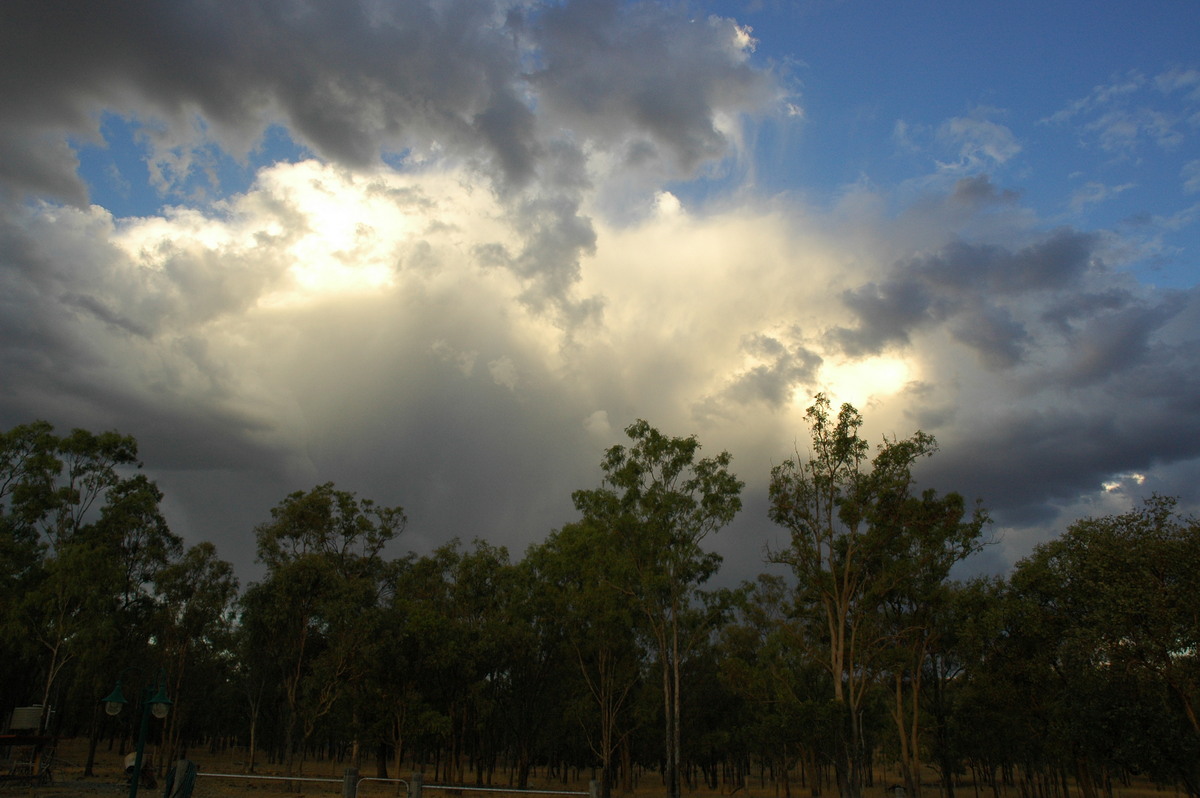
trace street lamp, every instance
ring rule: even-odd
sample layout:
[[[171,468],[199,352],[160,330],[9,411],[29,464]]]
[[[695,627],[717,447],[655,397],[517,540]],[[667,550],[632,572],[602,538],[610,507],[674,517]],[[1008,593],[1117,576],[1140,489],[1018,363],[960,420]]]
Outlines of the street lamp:
[[[166,675],[164,669],[160,669],[152,686],[144,686],[142,693],[142,710],[139,735],[137,740],[134,766],[130,784],[129,798],[136,798],[140,781],[143,752],[148,729],[148,721],[151,714],[160,719],[165,718],[172,703],[166,693]],[[141,672],[139,668],[127,668],[122,671],[112,692],[102,700],[107,715],[116,716],[121,710],[122,706],[128,703],[121,689],[121,677],[130,670]]]

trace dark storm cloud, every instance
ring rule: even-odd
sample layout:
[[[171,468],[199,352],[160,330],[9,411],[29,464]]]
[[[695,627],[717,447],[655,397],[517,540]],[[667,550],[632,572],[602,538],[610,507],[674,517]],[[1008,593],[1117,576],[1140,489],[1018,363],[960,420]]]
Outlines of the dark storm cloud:
[[[881,284],[871,283],[843,293],[842,301],[859,321],[857,328],[836,327],[827,336],[841,350],[852,356],[875,355],[888,346],[908,344],[910,332],[936,320],[943,315],[935,297],[921,281],[894,279]]]
[[[999,189],[986,174],[979,174],[963,178],[957,181],[950,197],[951,202],[972,207],[985,207],[991,205],[1013,205],[1019,198],[1018,192],[1007,189]]]
[[[184,129],[199,114],[225,142],[250,147],[269,123],[280,122],[324,155],[354,166],[377,162],[382,148],[403,146],[419,137],[435,137],[454,147],[480,140],[476,121],[512,113],[517,54],[510,38],[493,24],[494,6],[479,2],[369,4],[348,2],[137,2],[90,4],[17,0],[6,5],[0,60],[5,113],[4,141],[28,140],[30,130],[49,132],[63,128],[82,134],[96,123],[88,118],[103,107],[121,113],[156,116]],[[485,124],[482,137],[497,136],[496,124]],[[62,164],[61,179],[70,178],[70,162]]]
[[[1052,519],[1058,509],[1080,496],[1096,492],[1115,475],[1192,461],[1200,456],[1200,408],[1194,406],[1182,413],[1176,401],[1200,391],[1200,381],[1188,376],[1186,383],[1171,385],[1172,396],[1150,396],[1115,382],[1108,391],[1088,391],[1058,395],[1047,407],[1017,407],[997,415],[970,414],[959,426],[960,433],[939,438],[944,448],[922,471],[931,484],[959,491],[970,498],[982,498],[996,513],[999,521],[1006,524],[1034,524]],[[1194,375],[1200,367],[1200,356],[1173,358],[1175,366],[1187,366]]]
[[[959,321],[951,327],[951,334],[958,341],[976,352],[982,363],[989,369],[1000,370],[1010,368],[1020,363],[1024,356],[1031,337],[1022,323],[1015,319],[1006,308],[982,305],[972,312],[960,314]]]
[[[1090,317],[1068,335],[1068,367],[1063,370],[1060,379],[1069,386],[1080,386],[1095,383],[1115,373],[1126,372],[1133,368],[1144,368],[1146,364],[1162,360],[1162,347],[1153,343],[1153,336],[1184,307],[1184,296],[1176,294],[1168,296],[1156,304],[1131,302],[1122,307],[1107,309]]]
[[[982,363],[993,369],[1009,368],[1023,362],[1031,333],[1017,308],[1031,301],[1042,302],[1059,292],[1077,290],[1093,267],[1094,254],[1099,242],[1097,236],[1065,228],[1053,231],[1027,246],[1015,250],[996,245],[954,241],[934,253],[898,262],[884,282],[867,284],[844,292],[841,300],[857,320],[857,326],[832,328],[827,338],[851,356],[876,354],[891,346],[907,346],[912,332],[949,322],[953,337],[976,352]]]
[[[734,47],[738,33],[732,21],[714,18],[692,20],[679,14],[678,9],[646,3],[625,4],[601,0],[587,0],[547,9],[536,22],[545,62],[532,79],[548,109],[603,145],[625,147],[624,157],[633,162],[658,149],[665,150],[682,171],[689,172],[706,159],[720,157],[729,143],[714,124],[717,111],[760,111],[779,98],[778,85],[743,59],[744,52]]]
[[[943,450],[922,469],[929,483],[983,499],[1003,525],[1030,526],[1049,523],[1081,496],[1100,494],[1102,486],[1123,474],[1146,473],[1169,474],[1200,459],[1200,345],[1194,325],[1181,335],[1168,326],[1200,306],[1200,292],[1193,290],[1163,296],[1159,302],[1133,302],[1119,294],[1094,296],[1073,308],[1077,317],[1092,308],[1097,312],[1077,328],[1061,350],[1062,362],[1027,373],[1016,382],[1021,386],[1010,406],[959,408],[957,413],[938,415],[930,401],[938,396],[938,386],[927,386],[921,400],[926,406],[913,417],[937,434]],[[1142,484],[1141,478],[1123,480],[1130,495],[1166,490],[1167,483]],[[1171,495],[1190,494],[1171,481]]]
[[[968,244],[958,240],[932,256],[916,259],[902,266],[901,270],[951,294],[980,291],[1004,296],[1046,290],[1055,290],[1073,287],[1086,272],[1098,241],[1094,234],[1063,228],[1051,232],[1041,240],[1014,251],[995,245]]]
[[[165,139],[186,140],[196,116],[224,144],[245,153],[274,122],[327,157],[356,167],[378,162],[382,152],[435,145],[451,155],[490,157],[508,182],[519,184],[533,177],[542,145],[533,111],[563,110],[552,127],[612,142],[637,129],[687,171],[706,158],[722,157],[727,143],[713,123],[718,112],[758,110],[777,95],[773,79],[740,59],[733,22],[690,21],[677,10],[592,0],[522,13],[517,3],[458,0],[381,3],[322,0],[131,2],[80,5],[59,0],[15,0],[5,4],[0,35],[0,93],[4,106],[0,146],[26,157],[2,159],[17,185],[78,200],[80,186],[62,134],[96,135],[98,110],[159,118],[170,126]]]

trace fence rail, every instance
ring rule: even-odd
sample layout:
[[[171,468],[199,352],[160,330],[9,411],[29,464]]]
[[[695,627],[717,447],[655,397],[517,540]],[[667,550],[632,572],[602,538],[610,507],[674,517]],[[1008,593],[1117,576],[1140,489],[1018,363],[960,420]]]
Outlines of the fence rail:
[[[428,790],[435,789],[444,790],[484,792],[496,792],[511,793],[521,795],[560,795],[583,796],[592,795],[591,791],[511,788],[495,787],[486,787],[451,785],[422,785],[422,789]]]
[[[197,772],[197,778],[211,778],[272,781],[317,782],[342,785],[342,798],[356,798],[359,786],[366,782],[379,782],[404,785],[409,798],[422,798],[423,790],[436,790],[466,792],[492,792],[507,793],[519,796],[531,795],[588,796],[592,798],[598,798],[599,792],[597,782],[591,780],[588,790],[529,789],[435,784],[424,784],[421,774],[414,774],[411,780],[374,777],[359,777],[357,769],[347,768],[343,778],[291,776],[270,776],[251,774],[236,774],[205,772]]]

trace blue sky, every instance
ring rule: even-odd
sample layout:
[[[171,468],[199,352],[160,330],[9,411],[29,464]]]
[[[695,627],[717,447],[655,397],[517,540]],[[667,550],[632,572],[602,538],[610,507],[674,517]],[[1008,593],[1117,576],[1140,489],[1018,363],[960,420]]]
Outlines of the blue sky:
[[[804,448],[803,410],[819,390],[859,406],[874,439],[926,429],[942,449],[920,472],[924,484],[979,499],[992,511],[996,540],[974,567],[999,572],[1078,516],[1122,511],[1154,491],[1200,502],[1200,288],[1200,4],[1164,3],[696,2],[382,0],[100,4],[81,15],[64,3],[17,0],[0,12],[0,425],[46,418],[60,427],[115,428],[138,436],[147,469],[164,489],[171,526],[191,540],[211,539],[252,578],[253,528],[286,493],[327,481],[410,512],[406,546],[422,551],[454,537],[488,539],[517,553],[574,517],[569,492],[598,484],[600,455],[636,417],[730,453],[747,486],[745,512],[710,544],[726,556],[728,581],[753,575],[780,533],[765,518],[765,482],[772,465]]]

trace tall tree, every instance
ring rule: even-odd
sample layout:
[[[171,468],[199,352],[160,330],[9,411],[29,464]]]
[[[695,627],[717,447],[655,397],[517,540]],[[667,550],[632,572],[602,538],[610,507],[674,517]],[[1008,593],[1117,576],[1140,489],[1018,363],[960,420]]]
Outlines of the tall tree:
[[[1020,562],[1012,577],[1014,604],[1023,611],[1024,627],[1042,632],[1041,647],[1060,688],[1054,700],[1062,705],[1059,738],[1071,744],[1071,766],[1086,798],[1096,795],[1096,775],[1113,766],[1133,767],[1183,784],[1190,794],[1200,794],[1200,769],[1195,765],[1200,754],[1200,614],[1196,612],[1195,597],[1200,591],[1200,523],[1176,514],[1174,499],[1156,496],[1128,513],[1078,520],[1059,538],[1040,545],[1030,557]],[[1139,745],[1131,746],[1121,726],[1140,729]]]
[[[922,711],[924,679],[927,668],[941,642],[942,625],[938,623],[950,600],[949,574],[954,565],[979,549],[987,516],[978,506],[969,518],[962,497],[953,493],[940,497],[930,489],[918,496],[906,496],[899,503],[886,502],[874,512],[874,523],[884,528],[891,542],[882,553],[878,579],[883,583],[878,634],[890,649],[881,662],[891,695],[890,710],[896,730],[902,776],[908,795],[921,796]],[[947,782],[946,788],[952,796],[953,786]]]
[[[809,629],[799,623],[790,603],[786,582],[781,576],[763,574],[752,584],[744,585],[735,621],[722,627],[722,673],[731,690],[743,697],[750,709],[741,727],[754,751],[767,762],[782,781],[784,798],[792,798],[792,785],[789,777],[794,765],[798,762],[814,796],[819,795],[822,763],[831,756],[830,740],[834,737],[838,714],[831,711],[832,690],[820,661],[821,650]]]
[[[704,538],[729,523],[740,509],[742,483],[728,470],[732,458],[726,451],[713,458],[696,459],[701,446],[695,437],[667,437],[640,419],[625,429],[633,445],[608,448],[601,464],[605,473],[602,488],[573,493],[574,504],[588,522],[596,524],[617,538],[629,564],[628,578],[621,588],[638,602],[661,664],[664,723],[665,775],[670,798],[680,796],[681,732],[681,666],[687,643],[682,622],[693,600],[695,591],[718,570],[720,557],[701,548]]]
[[[216,548],[211,542],[203,542],[188,549],[182,556],[155,574],[157,622],[160,633],[159,643],[171,682],[169,688],[174,704],[166,723],[164,761],[170,762],[180,756],[185,742],[184,733],[190,721],[203,719],[199,715],[213,710],[205,704],[215,691],[216,674],[200,672],[207,665],[210,670],[231,650],[235,602],[237,597],[238,583],[231,564],[218,558]]]
[[[629,700],[641,677],[641,650],[636,635],[638,609],[625,592],[614,587],[624,582],[619,539],[585,520],[556,530],[544,543],[531,549],[524,561],[547,588],[545,592],[562,635],[566,654],[576,664],[582,683],[594,709],[594,722],[581,722],[590,747],[601,763],[601,791],[603,798],[609,798],[615,780],[618,748],[629,727]]]
[[[137,445],[134,438],[111,431],[97,434],[79,428],[62,437],[55,435],[51,425],[42,421],[8,430],[0,444],[0,511],[6,547],[16,552],[15,572],[25,581],[6,622],[12,627],[23,628],[27,639],[37,642],[40,652],[42,727],[49,721],[50,703],[56,684],[68,664],[85,649],[90,636],[114,621],[111,587],[124,582],[110,570],[123,568],[97,534],[96,522],[126,503],[150,496],[151,510],[143,502],[143,509],[156,515],[159,495],[145,479],[123,477],[121,468],[137,463]]]
[[[896,645],[882,630],[880,611],[888,600],[903,597],[902,588],[915,578],[937,582],[945,564],[970,549],[985,519],[980,513],[964,523],[962,499],[952,495],[940,500],[932,492],[913,498],[913,463],[937,450],[934,437],[919,431],[907,439],[884,439],[871,459],[869,443],[858,434],[864,420],[854,407],[844,403],[834,419],[829,398],[820,394],[806,413],[811,429],[811,455],[806,459],[797,455],[772,469],[770,485],[770,518],[790,532],[789,546],[769,552],[768,561],[789,566],[797,578],[797,605],[819,616],[827,650],[826,663],[842,716],[836,740],[835,772],[842,798],[859,798],[866,761],[862,726],[865,703],[883,655]]]
[[[80,635],[88,641],[82,648],[80,681],[89,696],[101,695],[110,686],[112,678],[132,661],[149,659],[151,646],[162,642],[164,629],[158,614],[154,586],[162,572],[178,557],[182,547],[181,539],[171,531],[159,508],[163,495],[156,485],[141,473],[115,484],[108,492],[98,521],[82,530],[60,551],[82,549],[88,561],[87,567],[97,573],[93,580],[98,595],[106,597],[105,624]],[[100,706],[92,701],[92,717],[85,773],[91,773],[101,730]]]
[[[258,559],[268,568],[265,580],[247,591],[244,603],[247,624],[257,632],[249,637],[272,647],[272,654],[283,668],[280,676],[285,702],[284,746],[289,772],[295,772],[295,755],[314,732],[316,722],[330,712],[348,684],[365,665],[359,654],[371,639],[385,583],[382,550],[405,527],[406,519],[401,507],[383,507],[326,483],[309,490],[292,493],[271,511],[272,520],[256,528]]]

